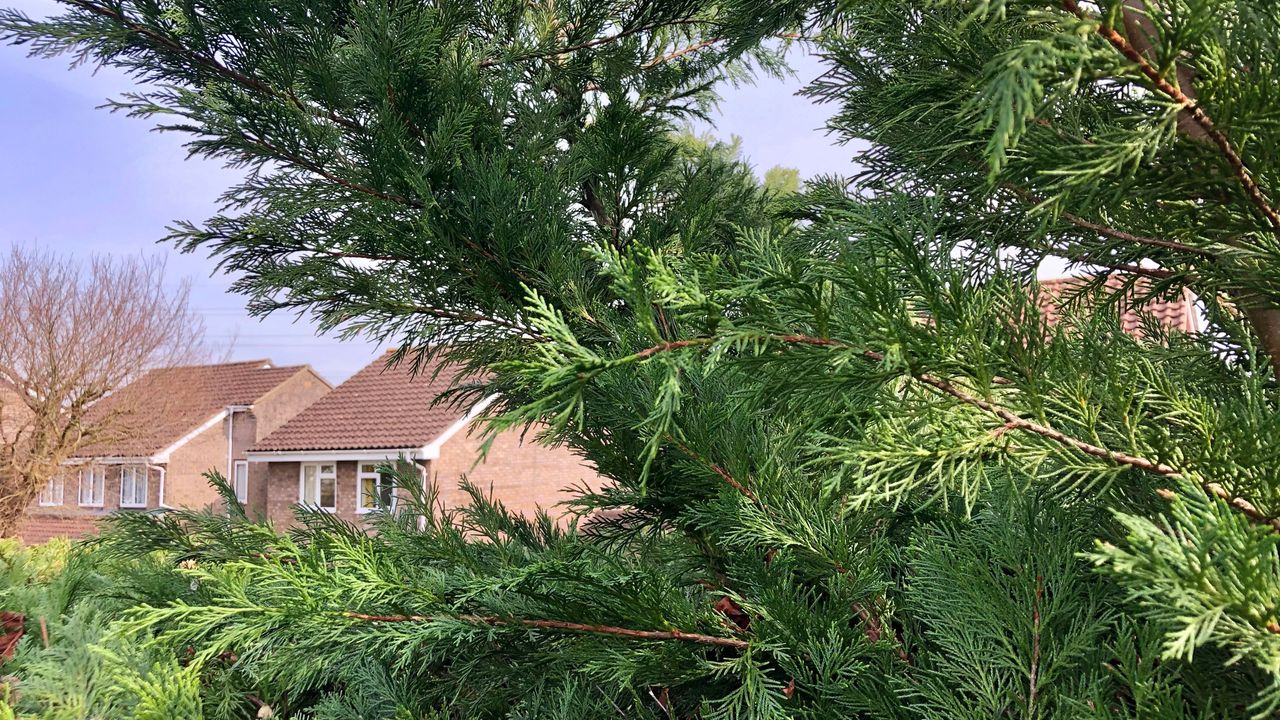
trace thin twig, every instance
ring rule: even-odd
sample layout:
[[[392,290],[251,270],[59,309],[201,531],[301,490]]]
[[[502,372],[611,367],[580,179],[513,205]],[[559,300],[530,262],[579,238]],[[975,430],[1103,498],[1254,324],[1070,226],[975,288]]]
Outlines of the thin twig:
[[[1047,426],[1027,420],[999,405],[967,393],[945,380],[926,374],[917,374],[912,377],[920,382],[957,399],[964,403],[988,412],[1003,420],[1010,429],[1019,429],[1037,434],[1061,444],[1072,447],[1088,455],[1108,460],[1117,464],[1130,466],[1164,476],[1179,476],[1180,472],[1171,466],[1144,458],[1111,450],[1079,440]]]
[[[496,616],[462,615],[435,616],[417,615],[375,615],[346,611],[340,614],[348,618],[369,622],[383,622],[390,623],[411,622],[422,623],[440,620],[452,620],[465,623],[500,627],[515,626],[549,630],[607,635],[646,640],[672,640],[731,648],[740,650],[748,648],[748,641],[696,633],[687,633],[676,629],[665,631],[640,630],[604,625],[599,625],[553,620],[525,619],[509,619]]]
[[[656,30],[671,26],[685,26],[710,24],[704,20],[687,19],[685,20],[672,20],[640,26],[611,35],[597,38],[578,44],[544,50],[506,58],[493,58],[480,61],[477,66],[484,68],[519,62],[556,56],[609,44],[640,33]]]
[[[715,44],[724,40],[724,38],[713,38],[701,41],[659,57],[653,59],[642,65],[642,69],[650,69],[659,65],[666,63]]]
[[[1100,223],[1092,221],[1065,211],[1059,213],[1059,217],[1069,223],[1103,236],[1135,244],[1212,258],[1217,256],[1210,251],[1170,240],[1137,235]],[[1003,187],[1025,201],[1035,205],[1041,205],[1045,199],[1025,189],[1012,184],[1004,184]]]
[[[1035,579],[1036,583],[1033,601],[1032,653],[1029,674],[1028,707],[1027,711],[1028,717],[1034,717],[1034,711],[1038,694],[1039,668],[1041,657],[1041,602],[1043,598],[1043,576],[1037,575]]]
[[[705,465],[721,478],[724,482],[754,503],[760,506],[760,502],[755,494],[743,484],[734,478],[725,468],[702,456],[671,435],[666,435],[667,439],[683,453]]]
[[[1255,523],[1270,526],[1280,533],[1280,518],[1272,518],[1263,513],[1247,500],[1238,496],[1234,496],[1217,483],[1203,483],[1202,488],[1209,494],[1220,499]],[[1172,501],[1178,496],[1170,488],[1156,489],[1156,494],[1163,499]]]

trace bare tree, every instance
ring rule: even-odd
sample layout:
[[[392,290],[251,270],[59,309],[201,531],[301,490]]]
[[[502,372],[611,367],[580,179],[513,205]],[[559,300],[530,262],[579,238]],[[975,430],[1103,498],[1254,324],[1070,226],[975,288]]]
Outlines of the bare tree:
[[[189,283],[165,287],[165,265],[161,259],[95,257],[84,261],[26,247],[16,247],[0,259],[0,536],[14,536],[25,510],[42,487],[62,471],[63,463],[90,445],[114,442],[141,430],[147,418],[124,407],[99,402],[152,368],[187,362],[203,352],[203,323],[189,310]]]

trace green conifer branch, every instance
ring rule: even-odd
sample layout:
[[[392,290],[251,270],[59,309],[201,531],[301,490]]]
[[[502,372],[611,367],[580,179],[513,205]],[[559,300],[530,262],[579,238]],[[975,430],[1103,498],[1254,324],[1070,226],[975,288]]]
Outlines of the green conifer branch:
[[[1156,68],[1122,35],[1107,24],[1090,17],[1075,0],[1062,0],[1064,8],[1081,19],[1096,23],[1096,32],[1139,69],[1155,88],[1175,102],[1202,128],[1222,153],[1252,203],[1268,221],[1275,232],[1280,233],[1280,214],[1272,205],[1266,194],[1258,184],[1229,139],[1217,126],[1201,106],[1173,84]]]
[[[384,623],[425,623],[448,619],[464,623],[494,626],[518,626],[546,630],[605,635],[644,640],[669,640],[717,646],[740,650],[749,648],[749,642],[742,640],[676,630],[657,631],[633,629],[613,626],[553,620],[471,615],[467,614],[444,616],[408,615],[374,615],[349,611],[342,613],[343,617],[367,622]]]

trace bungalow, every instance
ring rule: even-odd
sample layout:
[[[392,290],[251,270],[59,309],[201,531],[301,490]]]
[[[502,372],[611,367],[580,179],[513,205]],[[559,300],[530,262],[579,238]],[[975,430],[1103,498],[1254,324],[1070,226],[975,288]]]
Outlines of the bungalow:
[[[434,376],[432,367],[415,376],[405,364],[387,368],[387,356],[377,360],[253,446],[247,455],[251,462],[265,464],[267,481],[266,507],[268,518],[280,527],[294,523],[292,507],[299,504],[329,511],[346,520],[357,521],[367,513],[396,504],[396,493],[389,479],[378,472],[389,460],[411,462],[424,483],[433,483],[444,506],[456,506],[466,501],[457,485],[462,476],[491,492],[512,511],[530,513],[540,506],[548,509],[567,497],[561,491],[570,486],[601,486],[601,477],[580,457],[564,447],[549,448],[524,439],[518,430],[497,435],[484,461],[478,465],[482,440],[471,424],[489,403],[481,401],[464,410],[435,400],[455,379],[447,370]]]
[[[97,519],[118,509],[143,511],[161,508],[217,506],[219,499],[203,475],[208,471],[219,470],[231,481],[239,498],[252,508],[266,506],[265,468],[252,468],[246,458],[246,450],[331,390],[330,385],[307,366],[276,367],[268,360],[155,369],[101,401],[94,409],[92,418],[122,429],[83,449],[65,465],[67,471],[44,486],[18,532],[27,543],[38,543],[56,536],[79,536],[91,532]]]

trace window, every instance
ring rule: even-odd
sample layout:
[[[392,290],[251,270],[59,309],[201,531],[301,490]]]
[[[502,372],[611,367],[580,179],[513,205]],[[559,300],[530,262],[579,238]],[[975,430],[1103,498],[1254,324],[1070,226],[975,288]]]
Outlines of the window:
[[[361,462],[358,467],[357,482],[357,512],[363,513],[379,510],[391,510],[395,508],[396,500],[393,477],[388,473],[381,472],[379,463]]]
[[[331,463],[302,464],[300,482],[300,504],[324,510],[336,511],[336,463]]]
[[[146,507],[148,496],[148,472],[146,466],[122,466],[120,470],[120,507],[124,508],[137,507]]]
[[[99,507],[103,506],[105,483],[105,469],[101,467],[87,466],[79,469],[79,505],[84,506]]]
[[[237,500],[242,504],[248,502],[248,461],[234,461],[233,469],[232,486]]]
[[[65,483],[63,475],[60,473],[49,480],[41,490],[38,497],[38,504],[41,506],[59,506],[63,504],[64,500],[64,487]]]

